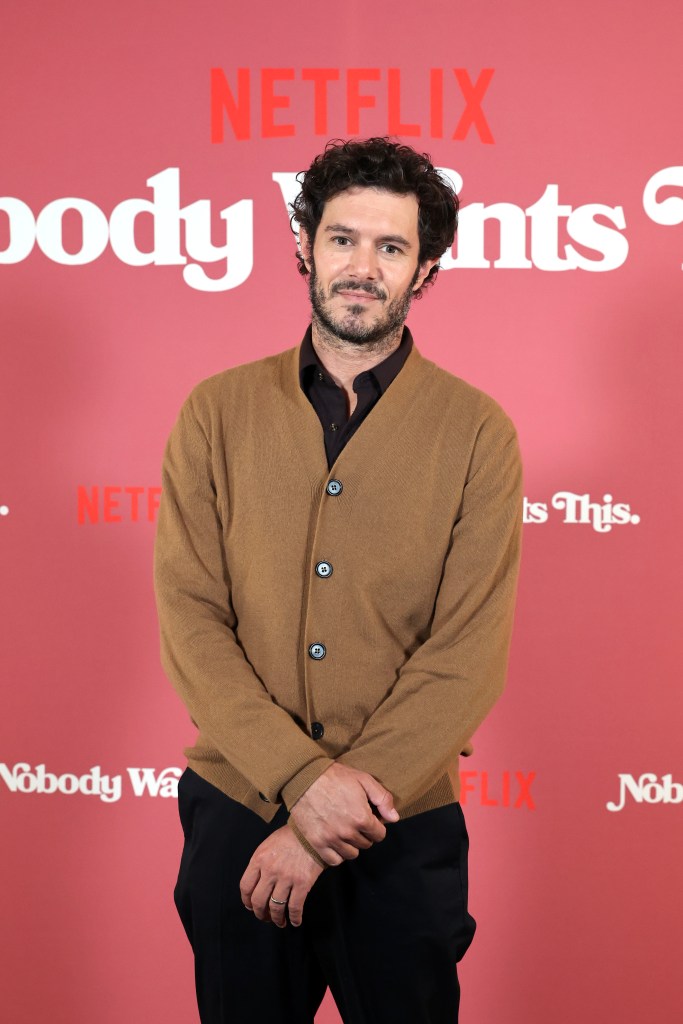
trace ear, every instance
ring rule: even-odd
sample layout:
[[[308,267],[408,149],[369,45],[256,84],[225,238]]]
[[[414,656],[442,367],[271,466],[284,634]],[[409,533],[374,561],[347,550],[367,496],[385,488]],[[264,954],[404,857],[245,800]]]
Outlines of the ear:
[[[438,259],[424,261],[419,267],[419,272],[418,277],[412,289],[415,293],[421,286],[431,270],[439,261]]]
[[[311,263],[310,259],[311,253],[311,246],[309,237],[306,231],[303,227],[300,227],[299,232],[299,247],[306,267],[309,272],[311,271]]]

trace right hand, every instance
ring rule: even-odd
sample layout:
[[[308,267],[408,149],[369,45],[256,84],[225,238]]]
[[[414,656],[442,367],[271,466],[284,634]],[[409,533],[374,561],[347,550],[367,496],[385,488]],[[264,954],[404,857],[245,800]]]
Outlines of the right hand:
[[[360,851],[385,838],[386,828],[374,813],[371,805],[376,806],[383,821],[395,821],[400,818],[394,807],[392,794],[370,774],[335,762],[309,787],[290,809],[290,814],[297,826],[328,865],[336,866],[344,860],[357,858]]]

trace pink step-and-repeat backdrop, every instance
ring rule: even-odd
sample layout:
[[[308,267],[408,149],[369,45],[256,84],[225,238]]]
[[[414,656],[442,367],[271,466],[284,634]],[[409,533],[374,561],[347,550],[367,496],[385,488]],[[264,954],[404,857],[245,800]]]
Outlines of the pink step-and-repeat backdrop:
[[[6,4],[0,24],[0,216],[2,705],[0,715],[0,929],[0,1019],[17,1024],[190,1024],[197,1021],[190,951],[171,899],[182,844],[174,789],[195,730],[160,667],[151,561],[163,447],[184,397],[205,376],[298,344],[308,321],[307,288],[298,276],[285,202],[297,191],[294,177],[331,138],[394,133],[431,156],[461,186],[462,227],[435,286],[407,319],[421,353],[496,397],[518,425],[525,463],[524,555],[507,691],[480,730],[463,773],[463,804],[471,839],[470,900],[479,931],[460,968],[463,1024],[679,1024],[683,1019],[682,951],[683,771],[682,745],[683,391],[683,12],[672,0],[408,4],[212,3],[202,0],[37,3]],[[340,1021],[329,992],[317,1024]]]

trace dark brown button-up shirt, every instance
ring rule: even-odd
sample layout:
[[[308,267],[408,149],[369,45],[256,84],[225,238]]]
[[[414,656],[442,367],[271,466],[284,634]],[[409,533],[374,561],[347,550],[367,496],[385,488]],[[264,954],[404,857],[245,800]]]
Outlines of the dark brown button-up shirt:
[[[339,454],[402,368],[414,342],[408,328],[404,327],[399,347],[376,366],[357,375],[353,382],[353,389],[357,395],[357,403],[350,417],[347,416],[347,401],[344,389],[335,383],[319,359],[312,342],[312,329],[310,325],[301,343],[299,371],[301,387],[316,411],[322,425],[329,470]]]

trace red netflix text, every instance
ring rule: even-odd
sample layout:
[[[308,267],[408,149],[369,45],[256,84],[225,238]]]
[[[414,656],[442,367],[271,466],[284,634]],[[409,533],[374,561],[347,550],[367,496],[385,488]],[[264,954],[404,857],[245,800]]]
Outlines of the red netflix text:
[[[469,795],[472,794],[472,801],[483,806],[496,806],[517,809],[525,807],[530,810],[537,809],[530,789],[537,772],[505,771],[495,775],[486,771],[463,770],[459,772],[461,787],[460,802],[464,807],[467,803]]]
[[[404,102],[400,68],[301,68],[264,68],[253,72],[248,68],[238,68],[230,82],[223,68],[213,67],[211,71],[211,143],[225,142],[226,126],[235,140],[244,141],[253,137],[270,138],[294,137],[301,130],[324,136],[343,130],[340,124],[330,127],[332,108],[337,109],[341,100],[344,113],[344,129],[347,135],[358,136],[362,130],[362,111],[379,107],[386,110],[386,134],[399,136],[442,138],[463,141],[473,128],[482,143],[493,144],[494,138],[481,105],[494,73],[494,68],[484,68],[472,77],[466,68],[431,68],[425,76],[425,96],[429,110],[422,121],[409,121],[403,112]],[[304,96],[308,96],[309,103],[298,101],[292,109],[292,94],[299,82],[306,83]],[[458,108],[453,124],[446,126],[445,105],[449,111],[455,100]],[[258,82],[258,99],[255,98],[255,82]]]
[[[77,490],[77,520],[79,525],[86,524],[133,522],[147,521],[154,522],[159,504],[161,492],[161,486],[117,486],[113,485],[101,486],[95,485],[90,487],[79,486]]]

